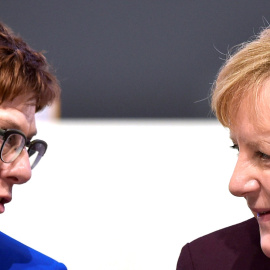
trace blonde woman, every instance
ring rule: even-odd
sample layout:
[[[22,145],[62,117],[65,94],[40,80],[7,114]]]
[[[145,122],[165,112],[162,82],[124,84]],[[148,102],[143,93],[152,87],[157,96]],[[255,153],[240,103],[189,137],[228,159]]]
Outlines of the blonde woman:
[[[256,38],[249,42],[242,44],[227,60],[219,72],[213,88],[212,97],[212,108],[221,124],[229,129],[233,147],[239,151],[237,162],[230,181],[229,188],[233,195],[244,198],[254,217],[241,223],[212,233],[185,245],[182,249],[177,265],[177,270],[187,270],[191,269],[202,270],[216,269],[223,270],[234,269],[238,270],[247,269],[270,269],[270,29],[264,29]]]

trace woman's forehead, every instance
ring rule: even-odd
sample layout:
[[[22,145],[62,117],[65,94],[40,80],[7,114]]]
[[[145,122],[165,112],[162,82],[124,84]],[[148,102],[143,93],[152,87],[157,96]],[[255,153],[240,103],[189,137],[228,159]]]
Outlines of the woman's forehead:
[[[28,136],[28,134],[35,134],[36,132],[35,115],[36,107],[34,102],[29,102],[29,97],[27,96],[19,96],[14,99],[15,100],[10,101],[6,101],[1,104],[0,107],[0,123],[5,125],[9,128],[15,128],[15,125],[16,126]]]
[[[252,91],[249,91],[247,95],[243,96],[238,108],[234,115],[231,116],[232,120],[232,127],[238,125],[242,122],[244,118],[256,128],[264,129],[270,131],[270,80],[268,79],[257,89],[252,89]]]
[[[19,109],[24,109],[31,108],[36,106],[36,101],[33,97],[33,96],[28,94],[24,94],[24,95],[17,96],[17,97],[11,100],[4,101],[0,106],[0,107],[5,108],[15,108],[15,107]]]

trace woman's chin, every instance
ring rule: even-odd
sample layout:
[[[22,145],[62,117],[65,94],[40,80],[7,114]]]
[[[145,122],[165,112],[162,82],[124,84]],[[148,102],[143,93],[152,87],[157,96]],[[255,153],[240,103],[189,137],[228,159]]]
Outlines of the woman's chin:
[[[270,237],[263,237],[265,238],[261,238],[261,247],[263,252],[266,256],[270,258]],[[267,238],[269,239],[266,239]]]

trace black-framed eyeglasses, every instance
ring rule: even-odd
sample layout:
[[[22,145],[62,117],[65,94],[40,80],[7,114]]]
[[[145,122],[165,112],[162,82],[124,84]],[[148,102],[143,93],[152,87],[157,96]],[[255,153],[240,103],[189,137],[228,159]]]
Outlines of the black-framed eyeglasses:
[[[47,142],[40,140],[28,141],[24,133],[18,130],[14,129],[0,129],[0,147],[1,145],[0,153],[0,157],[3,162],[8,163],[12,162],[20,155],[22,151],[25,146],[28,148],[28,152],[31,168],[32,169],[37,165],[41,158],[45,153],[47,149]]]

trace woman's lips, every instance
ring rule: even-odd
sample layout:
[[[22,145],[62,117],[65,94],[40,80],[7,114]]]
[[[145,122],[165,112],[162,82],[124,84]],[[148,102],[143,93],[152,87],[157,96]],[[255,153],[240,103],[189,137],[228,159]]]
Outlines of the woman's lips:
[[[1,203],[0,201],[0,214],[4,213],[5,209],[4,203]]]
[[[253,211],[257,213],[257,220],[261,222],[263,222],[270,221],[270,209],[266,209],[268,210],[259,210],[255,211],[257,210]]]
[[[257,213],[257,217],[261,217],[265,215],[270,214],[270,211],[262,211],[264,212]]]
[[[1,198],[0,196],[0,214],[4,213],[5,209],[5,204],[10,202],[11,201],[11,197],[9,198]]]

